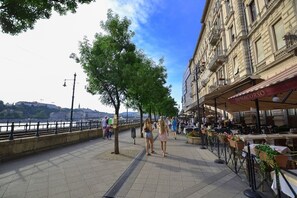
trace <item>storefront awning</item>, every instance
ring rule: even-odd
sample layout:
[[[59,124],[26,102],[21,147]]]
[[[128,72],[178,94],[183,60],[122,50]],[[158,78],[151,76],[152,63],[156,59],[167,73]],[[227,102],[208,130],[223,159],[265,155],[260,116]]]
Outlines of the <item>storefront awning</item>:
[[[229,112],[234,112],[246,110],[250,108],[250,107],[243,106],[242,104],[231,104],[228,98],[248,88],[254,86],[252,85],[264,81],[257,76],[250,76],[229,85],[225,85],[217,88],[217,89],[201,98],[201,103],[207,105],[215,107],[216,106],[220,109],[225,110]]]
[[[256,99],[258,99],[260,103],[260,109],[264,110],[271,109],[281,109],[296,108],[297,106],[297,65],[294,66],[266,80],[243,91],[228,98],[231,104],[239,104],[248,106],[253,107],[254,101]],[[277,96],[278,101],[272,101],[272,98]]]

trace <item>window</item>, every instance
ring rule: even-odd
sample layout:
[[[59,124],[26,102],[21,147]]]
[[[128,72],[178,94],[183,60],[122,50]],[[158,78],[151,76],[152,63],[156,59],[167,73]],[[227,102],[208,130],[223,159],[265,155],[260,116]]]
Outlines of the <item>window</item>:
[[[255,48],[256,58],[256,62],[258,63],[262,61],[263,61],[265,56],[264,55],[263,43],[261,38],[259,39],[255,42]]]
[[[239,73],[238,60],[237,56],[236,55],[233,59],[234,71],[234,75],[237,75]]]
[[[235,34],[233,25],[231,25],[229,29],[230,39],[230,43],[234,42],[235,38]]]
[[[254,22],[256,20],[257,16],[257,14],[255,2],[256,1],[252,0],[249,5],[251,20],[251,22]]]
[[[285,41],[283,40],[284,34],[285,36],[284,27],[282,21],[283,20],[279,20],[279,21],[275,23],[272,27],[274,36],[275,47],[276,51],[280,49],[285,46]]]
[[[231,4],[230,5],[230,0],[226,0],[226,4],[227,16],[231,10],[230,8]]]
[[[296,114],[296,110],[294,109],[288,109],[288,115],[293,116],[297,115]]]
[[[224,85],[225,83],[225,77],[223,67],[219,69],[217,73],[218,83],[220,85]]]

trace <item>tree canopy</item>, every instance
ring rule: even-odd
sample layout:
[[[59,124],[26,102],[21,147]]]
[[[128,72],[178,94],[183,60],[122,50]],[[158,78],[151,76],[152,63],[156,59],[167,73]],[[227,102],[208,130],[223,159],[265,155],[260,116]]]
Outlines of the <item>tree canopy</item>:
[[[40,19],[49,19],[52,14],[52,11],[55,11],[61,15],[65,15],[69,11],[75,13],[77,8],[79,4],[83,4],[91,2],[95,0],[0,0],[0,25],[2,29],[2,32],[14,35],[25,31],[29,29],[33,29],[35,23]]]
[[[70,56],[80,63],[87,75],[87,91],[95,95],[99,95],[102,103],[114,107],[116,118],[116,123],[119,116],[120,104],[126,104],[139,110],[141,115],[141,127],[142,123],[143,111],[151,113],[152,111],[156,112],[169,113],[174,112],[175,103],[170,96],[170,87],[165,87],[167,75],[164,64],[164,59],[160,59],[158,65],[141,50],[137,50],[135,44],[131,41],[135,33],[128,28],[132,22],[125,17],[121,19],[118,15],[109,10],[107,16],[107,21],[101,22],[101,26],[105,33],[96,33],[94,41],[91,42],[86,38],[81,42],[79,47],[80,57]],[[117,126],[115,126],[115,154],[119,154],[118,133]],[[163,110],[167,107],[167,111]]]
[[[131,73],[133,70],[133,65],[135,61],[135,47],[131,40],[134,33],[128,29],[131,23],[127,18],[120,19],[118,15],[109,10],[107,16],[106,22],[101,22],[102,29],[105,30],[105,34],[100,33],[96,34],[94,42],[92,43],[86,38],[80,44],[80,56],[79,60],[87,76],[87,83],[88,81],[87,90],[93,94],[99,94],[102,103],[114,107],[115,111],[116,119],[118,119],[120,106],[126,99]],[[119,154],[118,143],[118,132],[116,126],[115,137],[115,153]]]

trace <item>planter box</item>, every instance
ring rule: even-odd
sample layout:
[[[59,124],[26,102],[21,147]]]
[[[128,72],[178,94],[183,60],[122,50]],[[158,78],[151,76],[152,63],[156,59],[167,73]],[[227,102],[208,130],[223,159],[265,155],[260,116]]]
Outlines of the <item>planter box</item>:
[[[214,132],[213,131],[209,131],[208,130],[207,135],[210,137],[214,136]]]
[[[229,138],[229,143],[230,147],[235,148],[239,150],[242,150],[244,147],[244,142],[242,141],[234,141],[230,139]]]
[[[273,168],[274,168],[275,163],[278,167],[282,168],[286,168],[287,167],[288,157],[288,156],[282,154],[278,155],[277,154],[274,158],[274,162],[272,159],[269,159],[266,152],[261,152],[260,150],[259,155],[260,160],[264,161],[268,164]]]
[[[187,137],[187,142],[191,144],[201,144],[201,138],[199,137]]]
[[[227,136],[223,135],[217,135],[218,138],[221,143],[227,143],[228,141]]]

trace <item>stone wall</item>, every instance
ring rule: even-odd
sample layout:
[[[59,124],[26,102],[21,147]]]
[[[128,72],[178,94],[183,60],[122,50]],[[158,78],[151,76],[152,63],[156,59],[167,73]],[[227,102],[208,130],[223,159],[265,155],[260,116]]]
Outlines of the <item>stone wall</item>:
[[[91,139],[102,138],[102,128],[97,128],[99,129],[95,129],[80,131],[49,135],[47,135],[36,137],[29,137],[20,139],[0,141],[0,162],[19,157],[30,154],[63,146],[81,142],[90,140]],[[132,125],[124,125],[119,127],[119,131],[130,130],[131,127],[139,127],[139,124]]]

